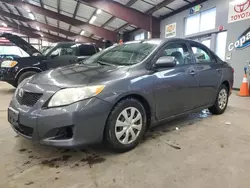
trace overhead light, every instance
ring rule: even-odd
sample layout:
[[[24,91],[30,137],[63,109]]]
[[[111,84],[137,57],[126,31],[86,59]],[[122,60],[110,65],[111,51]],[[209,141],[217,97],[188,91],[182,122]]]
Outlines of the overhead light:
[[[31,13],[29,12],[31,12],[30,9],[27,8],[27,10],[26,8],[27,12]]]
[[[84,35],[85,31],[83,29],[80,34],[80,35]]]
[[[75,42],[78,42],[78,39],[75,39]]]
[[[100,10],[99,8],[96,13],[99,14],[103,13],[102,12],[101,8]]]
[[[7,27],[7,24],[3,22],[2,25],[2,26]]]
[[[29,15],[29,17],[33,20],[35,20],[35,18],[34,14],[30,12]]]
[[[43,34],[40,34],[41,37],[44,37]]]
[[[40,30],[39,26],[36,26],[36,28],[39,32]]]
[[[90,19],[89,23],[91,23],[92,24],[97,18],[98,17],[94,16]]]

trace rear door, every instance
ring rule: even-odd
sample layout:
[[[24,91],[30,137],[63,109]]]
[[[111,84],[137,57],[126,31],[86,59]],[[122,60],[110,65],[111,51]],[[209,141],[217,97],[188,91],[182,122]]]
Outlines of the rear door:
[[[77,62],[78,46],[77,44],[73,43],[61,43],[63,44],[58,44],[50,53],[48,56],[48,61],[47,65],[49,69],[67,65],[72,64]]]
[[[175,115],[183,113],[192,109],[195,107],[196,95],[198,83],[197,77],[194,68],[192,60],[191,52],[186,43],[184,42],[173,42],[167,44],[163,47],[155,58],[156,60],[160,57],[165,56],[172,56],[176,58],[177,64],[174,68],[165,68],[157,69],[154,74],[155,78],[154,86],[156,106],[157,119],[161,120]]]
[[[91,56],[97,52],[97,50],[94,45],[88,44],[80,44],[79,46],[79,50],[78,61],[80,61],[86,59]]]
[[[190,44],[194,57],[195,64],[194,66],[197,73],[198,80],[199,84],[197,96],[197,107],[205,106],[213,103],[217,94],[218,89],[221,82],[222,76],[222,64],[218,63],[214,54],[205,46],[199,43],[193,42],[190,43]]]

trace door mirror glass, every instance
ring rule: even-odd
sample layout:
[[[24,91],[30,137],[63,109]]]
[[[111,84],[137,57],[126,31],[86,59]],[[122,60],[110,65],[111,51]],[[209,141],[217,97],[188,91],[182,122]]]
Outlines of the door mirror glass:
[[[154,65],[155,68],[167,68],[176,66],[176,61],[175,57],[171,56],[163,56],[159,58]]]

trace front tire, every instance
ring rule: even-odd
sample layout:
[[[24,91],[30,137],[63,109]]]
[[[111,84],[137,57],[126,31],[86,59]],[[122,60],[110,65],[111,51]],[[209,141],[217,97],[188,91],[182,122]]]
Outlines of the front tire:
[[[218,114],[223,114],[226,109],[228,104],[229,90],[224,84],[220,87],[220,88],[215,102],[213,106],[209,108],[209,111],[213,114],[220,115]]]
[[[119,102],[113,109],[110,114],[107,121],[105,131],[105,138],[107,142],[111,149],[117,152],[125,152],[131,150],[137,146],[142,139],[144,134],[146,130],[146,112],[144,106],[137,100],[132,98],[128,98]]]
[[[25,79],[37,73],[38,72],[32,71],[29,71],[22,73],[19,77],[17,81],[17,85],[18,85]]]

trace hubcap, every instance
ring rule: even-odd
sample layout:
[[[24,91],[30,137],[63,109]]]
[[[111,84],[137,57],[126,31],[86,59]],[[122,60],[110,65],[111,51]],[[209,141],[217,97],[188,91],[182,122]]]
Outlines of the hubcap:
[[[142,116],[140,112],[134,107],[131,107],[124,109],[119,115],[116,121],[115,128],[115,134],[118,141],[123,144],[129,144],[135,141],[139,135],[140,132],[142,128]]]
[[[224,89],[222,89],[219,93],[218,101],[219,107],[222,111],[226,106],[228,98],[227,93],[228,92]]]

